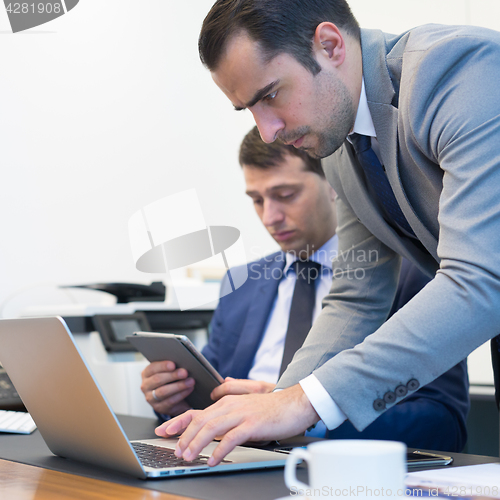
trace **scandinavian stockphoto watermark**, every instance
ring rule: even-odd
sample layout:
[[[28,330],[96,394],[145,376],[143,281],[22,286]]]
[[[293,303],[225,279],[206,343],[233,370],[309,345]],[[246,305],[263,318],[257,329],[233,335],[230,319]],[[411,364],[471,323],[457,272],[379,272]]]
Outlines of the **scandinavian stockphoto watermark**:
[[[234,264],[247,261],[240,232],[237,228],[229,226],[207,226],[195,188],[165,197],[146,206],[132,215],[129,220],[129,236],[133,256],[136,267],[139,271],[147,273],[166,273],[169,277],[181,310],[196,308],[215,301],[239,288],[248,278],[247,266],[240,266],[229,270]],[[198,296],[193,288],[185,286],[186,268],[196,263],[208,267],[226,267],[228,279],[224,281],[219,294],[219,287]]]
[[[49,22],[64,15],[78,4],[79,0],[47,0],[29,1],[13,2],[9,0],[4,0],[4,4],[13,33],[17,33]]]
[[[342,252],[333,249],[329,251],[322,248],[317,250],[309,245],[297,252],[292,250],[287,252],[287,256],[283,253],[269,255],[260,259],[261,249],[254,246],[250,250],[253,257],[257,257],[256,261],[251,263],[249,267],[249,280],[281,280],[288,269],[285,265],[286,261],[314,259],[314,261],[323,263],[331,262],[331,271],[322,265],[320,269],[312,267],[298,271],[303,274],[302,278],[309,282],[319,277],[320,273],[330,276],[335,279],[362,280],[366,277],[366,268],[372,266],[378,262],[379,254],[377,250],[364,250],[351,248]],[[262,267],[262,262],[270,264]]]

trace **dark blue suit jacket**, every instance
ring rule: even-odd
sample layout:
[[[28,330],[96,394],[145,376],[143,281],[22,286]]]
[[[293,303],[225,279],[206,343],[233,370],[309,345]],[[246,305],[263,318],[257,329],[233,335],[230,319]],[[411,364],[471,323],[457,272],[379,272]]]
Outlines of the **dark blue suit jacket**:
[[[388,410],[362,432],[357,431],[348,420],[339,427],[328,433],[329,438],[341,439],[345,438],[382,439],[402,441],[411,447],[448,451],[462,451],[466,441],[466,419],[469,407],[467,366],[464,360],[428,385],[421,388],[401,402]],[[212,320],[209,342],[202,352],[223,377],[247,378],[260,343],[274,302],[286,257],[281,251],[248,264],[248,279],[239,289],[221,298]],[[430,280],[404,259],[399,286],[391,314],[407,302]]]

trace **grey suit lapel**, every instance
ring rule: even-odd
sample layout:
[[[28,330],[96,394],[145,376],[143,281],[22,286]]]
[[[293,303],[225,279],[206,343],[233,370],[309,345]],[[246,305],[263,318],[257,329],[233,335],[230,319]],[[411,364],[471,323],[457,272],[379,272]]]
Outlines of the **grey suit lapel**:
[[[392,227],[385,221],[379,208],[370,195],[363,170],[357,160],[350,144],[344,143],[340,149],[335,153],[336,157],[335,160],[338,164],[338,171],[344,193],[352,209],[360,221],[371,231],[373,235],[400,254],[410,259],[412,252],[416,249],[415,245],[404,241],[400,238]]]
[[[390,56],[399,61],[398,54],[402,56],[403,49],[405,44],[399,39],[386,38],[382,32],[377,30],[362,30],[363,75],[364,75],[368,104],[374,124],[380,148],[382,159],[388,178],[397,200],[406,218],[424,247],[437,259],[437,240],[422,222],[410,204],[403,187],[399,173],[398,154],[398,115],[396,90],[398,90],[399,81],[391,78],[386,59],[386,47],[394,51]],[[395,44],[395,40],[399,40],[400,44]],[[389,227],[391,234],[395,232]]]

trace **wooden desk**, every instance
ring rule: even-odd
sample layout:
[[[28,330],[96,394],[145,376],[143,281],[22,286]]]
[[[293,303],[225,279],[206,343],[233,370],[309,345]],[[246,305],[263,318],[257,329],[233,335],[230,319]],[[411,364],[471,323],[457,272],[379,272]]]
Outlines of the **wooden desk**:
[[[143,480],[87,464],[57,457],[51,454],[40,435],[39,430],[28,436],[0,434],[0,500],[48,499],[55,500],[71,498],[110,499],[137,499],[184,500],[188,499],[219,500],[271,500],[290,495],[290,491],[285,487],[282,468],[262,470],[169,478],[158,480]],[[141,439],[154,437],[154,429],[157,424],[157,420],[137,417],[120,416],[119,419],[130,439]],[[500,462],[500,458],[487,457],[454,453],[447,453],[455,458],[453,466],[469,465],[494,462]],[[299,465],[298,476],[301,481],[306,481],[306,470]]]
[[[0,459],[0,499],[5,500],[50,500],[70,498],[74,500],[86,499],[97,500],[188,500],[190,498],[171,494],[108,482],[41,468]]]

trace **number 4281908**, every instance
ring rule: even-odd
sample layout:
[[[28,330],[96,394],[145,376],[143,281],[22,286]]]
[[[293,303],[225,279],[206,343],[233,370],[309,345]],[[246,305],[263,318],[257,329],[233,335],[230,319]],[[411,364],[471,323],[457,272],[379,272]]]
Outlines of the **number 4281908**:
[[[60,2],[54,1],[56,2],[22,3],[9,3],[6,7],[7,12],[10,14],[20,14],[37,13],[41,14],[45,13],[49,14],[53,13],[58,14],[62,12],[62,6]]]

